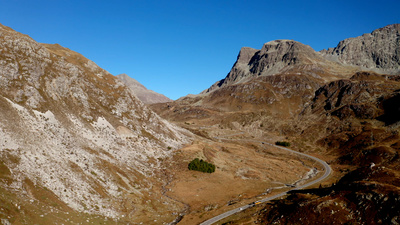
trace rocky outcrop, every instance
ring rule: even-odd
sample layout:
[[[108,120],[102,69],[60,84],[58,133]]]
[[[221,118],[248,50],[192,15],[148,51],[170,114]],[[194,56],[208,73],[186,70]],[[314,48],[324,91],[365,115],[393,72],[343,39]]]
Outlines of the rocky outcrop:
[[[137,213],[141,213],[142,200],[150,191],[155,197],[158,193],[152,190],[154,175],[160,167],[160,160],[169,156],[173,150],[190,140],[190,134],[184,130],[173,125],[162,119],[148,108],[119,80],[83,56],[59,45],[40,44],[28,37],[0,24],[0,156],[2,168],[5,167],[11,176],[6,184],[0,179],[0,188],[32,201],[42,201],[34,193],[42,189],[52,193],[57,200],[77,211],[97,214],[117,219],[124,217],[129,220],[133,219]],[[165,207],[174,207],[170,200],[158,195],[158,198],[166,202]]]
[[[248,76],[250,72],[249,65],[250,61],[252,58],[259,50],[247,47],[242,47],[237,57],[237,61],[236,61],[228,75],[223,79],[217,82],[211,86],[211,87],[201,93],[207,93],[212,91],[220,87],[225,84],[230,83],[234,83],[239,80]]]
[[[342,41],[334,48],[330,48],[327,50],[322,50],[320,54],[331,60],[335,60],[344,64],[358,66],[362,69],[371,69],[381,73],[398,74],[400,73],[400,24],[393,24],[373,31],[372,33],[368,33],[358,37],[346,39]]]
[[[283,71],[283,69],[287,70],[292,67],[296,65],[303,64],[309,64],[314,63],[318,61],[324,61],[320,57],[311,47],[295,41],[289,40],[274,40],[276,41],[271,41],[265,44],[261,50],[254,55],[250,62],[250,71],[251,73],[259,76],[276,74]]]
[[[154,91],[148,89],[136,80],[132,78],[125,74],[121,74],[116,76],[119,79],[132,90],[135,94],[143,103],[148,104],[171,102],[172,100],[165,96],[161,94]]]
[[[342,119],[353,117],[361,119],[378,119],[382,120],[386,118],[391,121],[395,120],[393,123],[399,121],[400,117],[396,119],[392,116],[398,114],[398,111],[392,111],[397,109],[398,105],[396,101],[398,94],[398,90],[400,87],[399,76],[386,75],[382,75],[371,72],[359,72],[350,78],[331,82],[322,86],[315,92],[315,96],[308,108],[312,114],[324,114],[328,113]]]

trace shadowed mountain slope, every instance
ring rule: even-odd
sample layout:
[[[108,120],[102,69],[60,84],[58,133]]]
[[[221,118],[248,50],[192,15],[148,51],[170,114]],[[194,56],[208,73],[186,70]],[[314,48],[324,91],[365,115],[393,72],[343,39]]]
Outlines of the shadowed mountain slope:
[[[302,114],[300,123],[303,130],[296,135],[292,133],[293,140],[300,142],[307,140],[313,145],[326,149],[326,155],[332,155],[336,159],[329,163],[335,167],[348,168],[336,172],[345,175],[334,184],[314,189],[295,191],[284,200],[280,200],[271,205],[266,206],[258,212],[257,219],[259,223],[296,224],[395,224],[400,222],[398,211],[400,207],[400,158],[400,138],[398,130],[400,122],[398,97],[400,88],[400,77],[391,75],[381,75],[369,72],[362,72],[356,74],[349,79],[331,82],[318,89],[312,102]],[[348,169],[353,171],[347,173]]]

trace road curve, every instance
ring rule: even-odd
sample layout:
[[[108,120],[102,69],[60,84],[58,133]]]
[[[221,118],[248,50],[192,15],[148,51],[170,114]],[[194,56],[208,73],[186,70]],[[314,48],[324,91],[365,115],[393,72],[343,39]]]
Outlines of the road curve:
[[[287,194],[289,191],[302,189],[320,182],[329,176],[332,170],[330,166],[324,161],[313,156],[308,155],[304,153],[298,152],[284,147],[278,146],[268,143],[262,142],[265,144],[282,149],[283,150],[299,155],[306,157],[310,159],[314,160],[319,163],[324,167],[325,171],[324,175],[320,177],[317,179],[305,184],[294,188],[285,192],[268,197],[258,201],[255,203],[257,204],[267,202],[272,200],[283,196]],[[232,215],[246,209],[254,206],[255,204],[253,203],[237,208],[236,208],[221,214],[201,223],[200,225],[210,225],[216,222]]]

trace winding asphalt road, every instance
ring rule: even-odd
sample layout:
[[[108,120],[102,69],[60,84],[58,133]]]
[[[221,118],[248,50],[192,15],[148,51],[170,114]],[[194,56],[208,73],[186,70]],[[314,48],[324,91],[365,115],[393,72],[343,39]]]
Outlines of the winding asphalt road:
[[[302,189],[320,182],[329,176],[331,172],[332,171],[330,166],[324,161],[315,157],[283,147],[274,145],[267,143],[263,142],[263,144],[265,144],[282,149],[283,150],[314,160],[319,163],[323,166],[325,171],[324,175],[315,180],[300,186],[298,186],[292,189],[285,192],[280,193],[258,201],[254,203],[243,206],[226,212],[221,214],[201,223],[200,225],[210,225],[218,221],[248,208],[253,207],[257,204],[263,203],[281,197],[285,195],[290,191]]]

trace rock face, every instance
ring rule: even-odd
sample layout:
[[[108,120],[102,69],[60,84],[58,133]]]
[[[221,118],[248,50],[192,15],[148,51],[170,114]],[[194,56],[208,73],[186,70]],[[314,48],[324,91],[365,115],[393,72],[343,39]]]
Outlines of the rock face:
[[[160,103],[171,102],[172,100],[165,96],[161,94],[148,89],[136,80],[132,78],[125,74],[121,74],[116,76],[119,79],[132,90],[141,101],[146,104],[151,104]]]
[[[189,133],[163,120],[144,105],[122,82],[81,55],[58,45],[39,44],[29,37],[0,24],[0,153],[1,163],[12,175],[6,184],[0,181],[0,188],[35,200],[35,188],[28,187],[40,187],[50,191],[60,200],[75,210],[116,218],[127,213],[125,219],[134,218],[143,204],[138,203],[151,191],[153,174],[160,166],[159,160],[171,154],[171,150],[189,141]],[[129,194],[129,203],[122,204]],[[132,212],[123,212],[130,207]]]
[[[243,47],[240,51],[237,57],[237,60],[233,66],[230,72],[226,77],[226,78],[219,81],[214,84],[208,89],[202,92],[203,93],[211,92],[212,91],[228,83],[233,83],[245,77],[250,73],[249,68],[249,63],[252,58],[259,50],[247,47]]]
[[[344,64],[359,66],[363,69],[375,69],[375,71],[383,73],[396,74],[400,74],[400,24],[393,24],[373,31],[372,33],[368,33],[358,37],[346,39],[342,41],[334,48],[330,48],[327,50],[322,50],[321,52],[327,59],[339,61]]]

